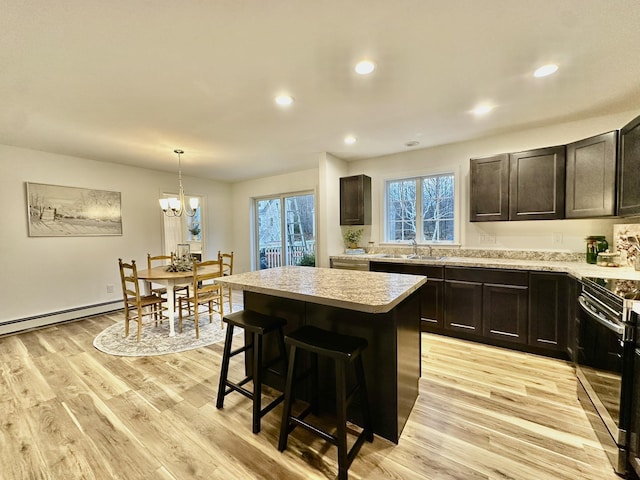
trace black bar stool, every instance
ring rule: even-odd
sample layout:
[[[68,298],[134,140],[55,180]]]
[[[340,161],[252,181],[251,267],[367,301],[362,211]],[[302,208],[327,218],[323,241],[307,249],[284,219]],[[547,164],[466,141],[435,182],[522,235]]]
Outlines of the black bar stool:
[[[348,479],[348,469],[365,440],[373,442],[373,431],[361,353],[368,345],[366,339],[336,333],[310,326],[304,326],[285,337],[285,343],[290,346],[289,363],[285,391],[285,396],[278,448],[282,453],[286,448],[289,433],[297,426],[301,426],[319,436],[328,442],[338,447],[339,480]],[[336,376],[336,417],[337,434],[333,435],[305,421],[304,418],[311,412],[317,410],[318,379],[318,356],[324,356],[334,361]],[[364,427],[351,449],[347,451],[347,409],[357,393],[360,397]],[[293,386],[310,375],[312,379],[311,403],[298,417],[290,415],[293,399]],[[296,354],[299,349],[311,352],[311,367],[294,380]],[[347,393],[346,376],[346,369],[350,364],[354,365],[357,384],[351,392]]]
[[[234,391],[240,393],[253,401],[252,429],[253,433],[260,433],[261,418],[284,400],[284,394],[279,396],[263,408],[261,399],[263,375],[267,370],[284,377],[287,366],[287,356],[284,341],[283,327],[286,323],[286,320],[252,311],[243,310],[223,316],[223,321],[228,324],[224,348],[216,406],[218,409],[223,408],[225,396]],[[229,365],[231,357],[249,350],[253,350],[253,361],[251,374],[237,383],[228,380]],[[277,339],[279,355],[266,363],[263,358],[263,337],[271,332],[275,333]],[[251,343],[235,350],[231,351],[234,327],[239,327],[251,334]],[[271,368],[280,361],[283,363],[282,372],[277,372]],[[242,386],[253,379],[253,391],[249,391]]]

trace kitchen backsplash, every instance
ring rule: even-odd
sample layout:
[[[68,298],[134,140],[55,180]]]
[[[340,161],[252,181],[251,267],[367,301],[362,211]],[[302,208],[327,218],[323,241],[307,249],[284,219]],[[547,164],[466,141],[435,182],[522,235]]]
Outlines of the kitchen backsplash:
[[[431,255],[436,256],[459,257],[466,257],[502,259],[527,260],[550,261],[586,262],[586,253],[543,251],[515,250],[483,249],[461,248],[451,248],[435,246],[431,250]],[[386,254],[409,254],[413,253],[412,247],[386,247],[374,247],[373,253]],[[419,246],[418,249],[419,254],[424,255],[429,253],[428,247],[423,247]]]

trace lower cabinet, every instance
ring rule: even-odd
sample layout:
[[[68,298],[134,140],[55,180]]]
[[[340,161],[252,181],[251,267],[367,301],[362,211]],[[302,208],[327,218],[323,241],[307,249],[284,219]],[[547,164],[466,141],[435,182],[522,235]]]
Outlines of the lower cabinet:
[[[445,267],[445,330],[476,335],[483,338],[523,344],[527,344],[528,304],[528,272],[496,269],[452,267]]]
[[[523,344],[527,342],[528,310],[529,290],[527,286],[522,285],[483,284],[483,333],[485,337]]]
[[[565,351],[567,344],[567,330],[569,323],[569,303],[574,301],[576,295],[569,297],[569,284],[567,275],[563,274],[538,272],[530,272],[530,311],[529,334],[529,345],[537,347],[559,351]]]
[[[421,324],[422,331],[444,334],[554,356],[567,356],[571,359],[575,353],[572,340],[575,320],[575,303],[577,282],[564,273],[449,266],[439,266],[403,263],[370,261],[370,271],[426,275],[429,279],[420,292]]]
[[[454,331],[480,335],[482,334],[482,283],[473,281],[455,280],[445,280],[445,293],[444,328],[450,331]]]

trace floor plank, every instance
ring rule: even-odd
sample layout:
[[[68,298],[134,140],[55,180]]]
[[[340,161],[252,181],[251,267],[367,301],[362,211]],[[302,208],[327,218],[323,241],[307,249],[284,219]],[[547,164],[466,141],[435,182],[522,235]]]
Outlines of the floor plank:
[[[287,450],[281,454],[276,448],[282,406],[263,417],[261,434],[251,434],[251,403],[240,395],[227,396],[223,410],[214,408],[222,351],[220,344],[178,354],[142,358],[109,356],[93,348],[92,339],[107,326],[123,321],[121,313],[114,313],[0,338],[0,461],[3,479],[208,479],[334,479],[337,474],[336,451],[318,438],[298,428],[290,437]],[[398,445],[377,437],[372,444],[365,444],[349,470],[351,479],[481,480],[617,480],[576,398],[575,370],[568,362],[423,333],[421,392]],[[244,370],[239,362],[232,362],[230,374],[241,378]],[[233,342],[243,342],[240,335]]]

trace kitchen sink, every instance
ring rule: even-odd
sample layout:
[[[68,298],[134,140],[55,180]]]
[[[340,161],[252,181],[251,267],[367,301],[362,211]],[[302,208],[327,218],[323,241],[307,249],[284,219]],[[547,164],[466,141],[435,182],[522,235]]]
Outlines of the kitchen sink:
[[[383,258],[403,259],[412,260],[443,260],[448,257],[442,256],[416,255],[410,254],[411,255],[399,254],[385,254],[380,256]]]
[[[410,255],[406,257],[408,258],[406,259],[423,260],[442,260],[448,258],[444,256],[438,256],[418,255]]]

